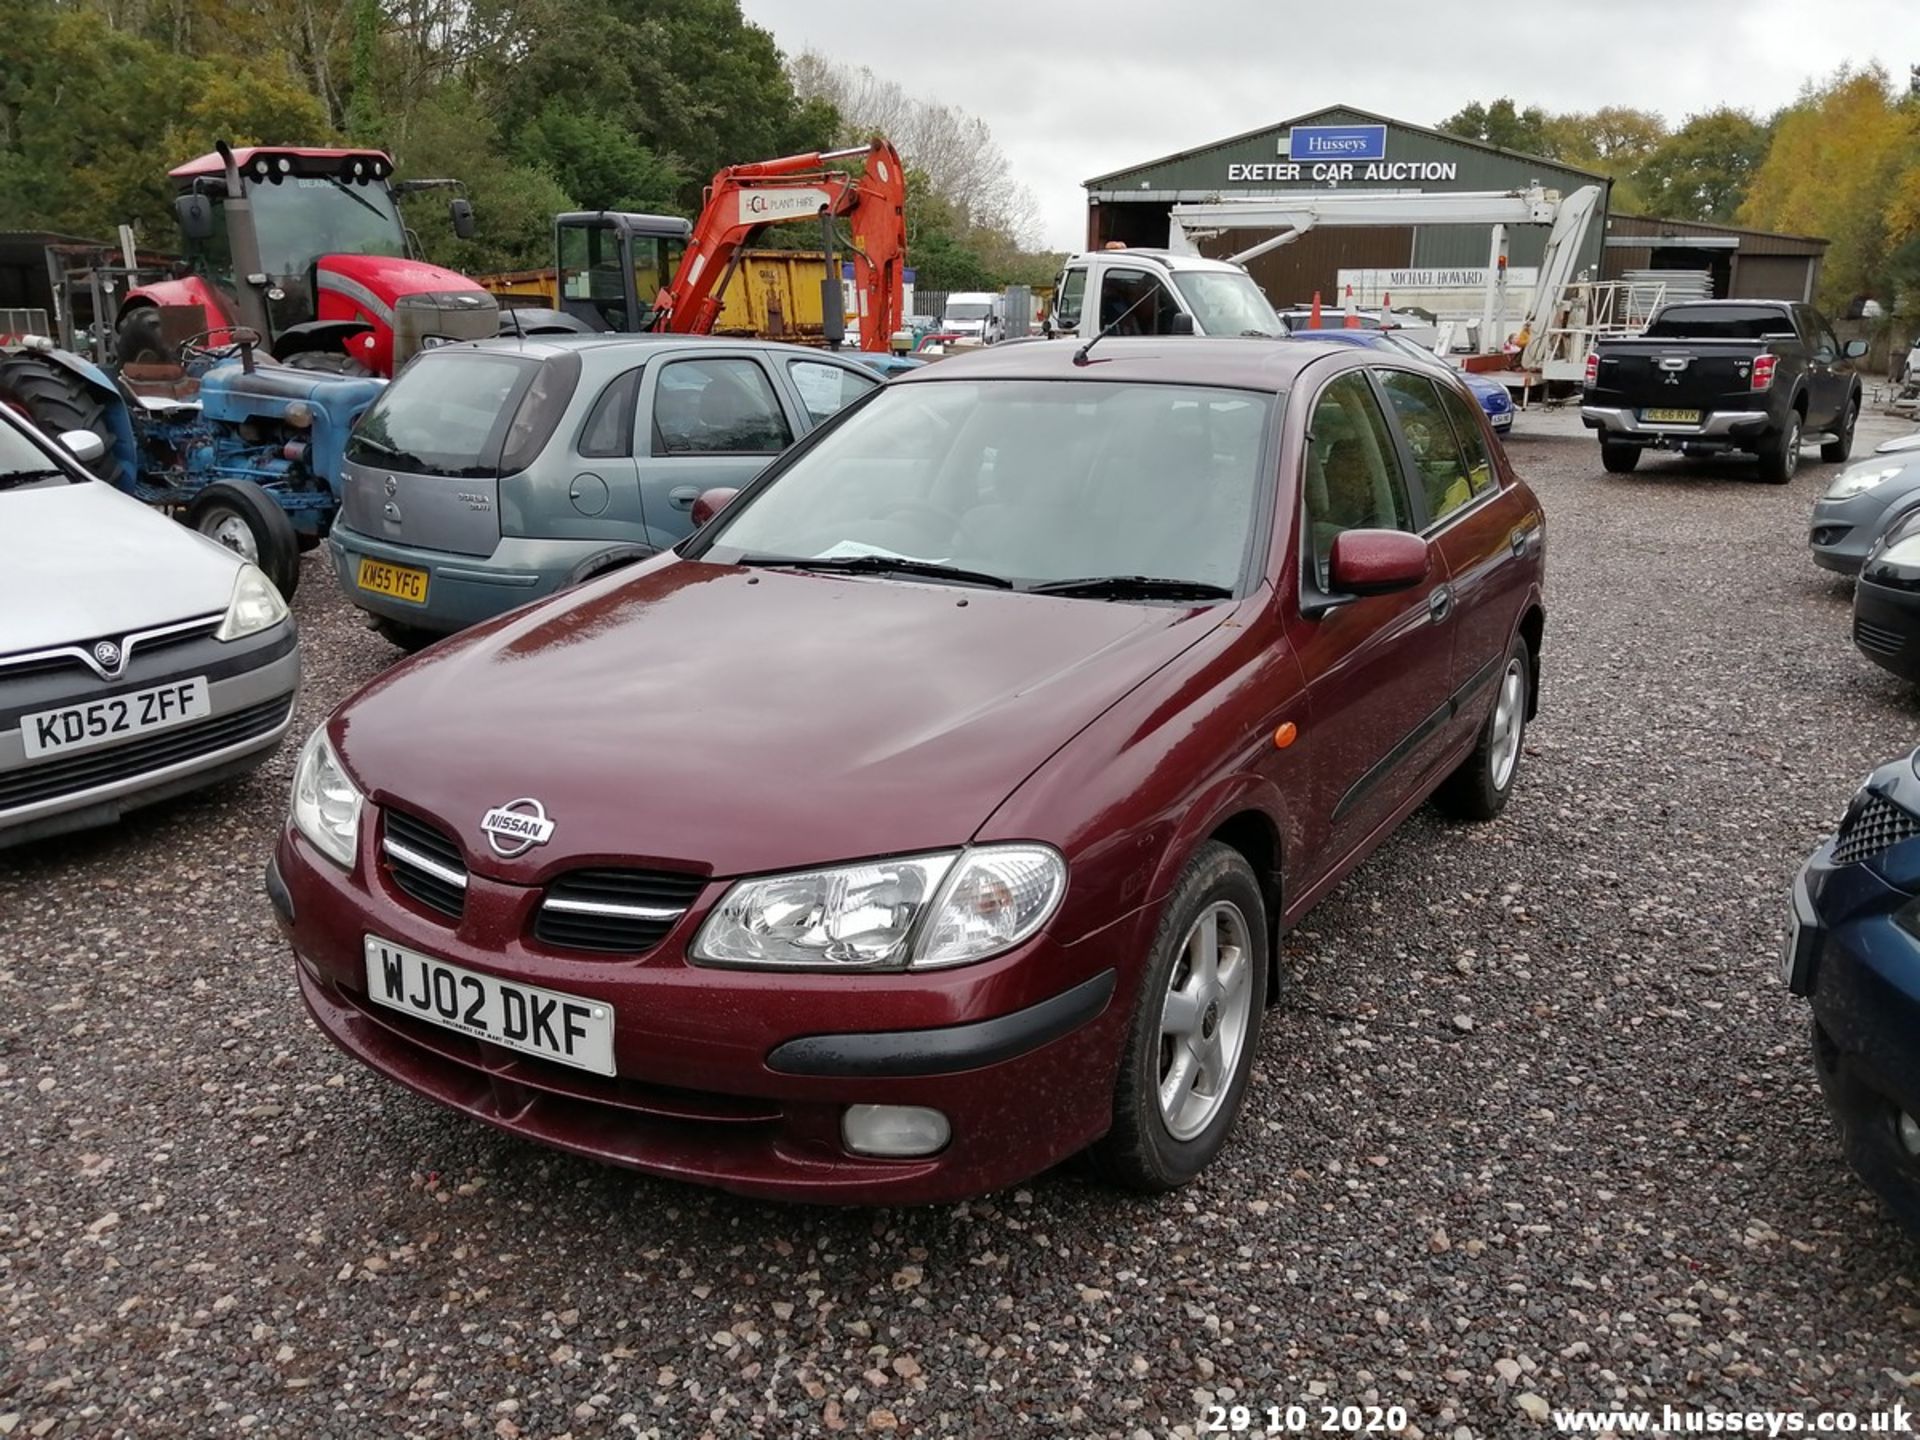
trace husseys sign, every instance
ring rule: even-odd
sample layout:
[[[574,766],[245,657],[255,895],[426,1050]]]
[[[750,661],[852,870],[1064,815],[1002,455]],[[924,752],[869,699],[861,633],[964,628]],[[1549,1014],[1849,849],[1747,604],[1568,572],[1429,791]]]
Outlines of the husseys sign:
[[[1228,166],[1227,183],[1282,182],[1342,183],[1347,182],[1451,182],[1457,180],[1456,162],[1387,160],[1386,125],[1293,126],[1277,146],[1284,160],[1276,162],[1231,162]]]

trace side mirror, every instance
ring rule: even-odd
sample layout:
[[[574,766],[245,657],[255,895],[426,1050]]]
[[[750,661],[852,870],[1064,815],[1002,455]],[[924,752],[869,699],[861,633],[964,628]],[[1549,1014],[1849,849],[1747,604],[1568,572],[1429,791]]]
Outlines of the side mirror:
[[[1868,341],[1856,339],[1845,343],[1843,350],[1844,355],[1850,359],[1857,359],[1866,355],[1869,349]]]
[[[1178,336],[1190,336],[1196,333],[1195,321],[1192,315],[1182,312],[1178,312],[1171,316],[1168,333]]]
[[[449,211],[452,227],[457,237],[463,240],[471,239],[475,232],[475,222],[473,209],[470,201],[463,197],[456,197],[449,202]]]
[[[696,529],[705,525],[732,501],[739,492],[737,487],[715,487],[702,492],[695,500],[691,510],[691,520]]]
[[[1430,574],[1430,556],[1426,541],[1402,530],[1358,529],[1341,532],[1335,537],[1329,561],[1329,586],[1334,593],[1360,596],[1384,594],[1408,588],[1422,583]]]
[[[90,464],[102,458],[106,452],[106,443],[95,431],[75,429],[61,432],[57,438],[60,445],[75,459],[83,464]]]
[[[184,239],[192,243],[202,243],[211,239],[214,232],[213,206],[206,196],[191,191],[176,197],[174,204],[177,223]]]

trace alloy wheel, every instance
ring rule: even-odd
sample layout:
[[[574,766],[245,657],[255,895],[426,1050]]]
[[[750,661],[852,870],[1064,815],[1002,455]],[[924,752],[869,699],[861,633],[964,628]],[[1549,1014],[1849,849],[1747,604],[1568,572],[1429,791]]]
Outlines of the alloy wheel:
[[[1253,990],[1253,963],[1246,919],[1237,905],[1218,900],[1200,914],[1189,929],[1171,973],[1161,1012],[1157,1086],[1161,1118],[1174,1140],[1193,1140],[1211,1125],[1225,1105],[1241,1060]]]

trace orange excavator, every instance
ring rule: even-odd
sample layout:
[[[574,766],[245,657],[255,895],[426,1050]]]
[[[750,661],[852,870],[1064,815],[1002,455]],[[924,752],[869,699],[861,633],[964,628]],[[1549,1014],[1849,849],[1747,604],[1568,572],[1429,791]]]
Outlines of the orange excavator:
[[[813,152],[728,167],[715,174],[677,270],[656,301],[651,328],[676,333],[709,333],[713,328],[728,281],[753,237],[767,224],[831,218],[848,220],[852,236],[850,252],[858,301],[860,349],[884,353],[904,318],[905,218],[906,181],[899,155],[889,142],[876,136],[868,145],[830,152]],[[835,163],[864,155],[862,172],[857,175]],[[828,282],[838,291],[837,272]]]

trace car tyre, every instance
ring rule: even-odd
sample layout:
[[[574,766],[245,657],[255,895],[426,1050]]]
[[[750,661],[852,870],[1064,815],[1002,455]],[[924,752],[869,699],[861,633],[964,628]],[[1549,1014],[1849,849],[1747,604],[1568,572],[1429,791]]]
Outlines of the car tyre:
[[[1803,421],[1798,410],[1789,411],[1785,427],[1764,437],[1757,448],[1760,478],[1768,484],[1783,485],[1790,483],[1798,469],[1803,428]]]
[[[445,637],[441,633],[408,624],[382,616],[374,619],[374,630],[391,643],[410,654],[416,653]]]
[[[1524,641],[1516,641],[1496,676],[1494,700],[1473,752],[1442,783],[1435,795],[1436,806],[1453,818],[1470,821],[1488,821],[1500,814],[1512,793],[1524,747],[1526,719],[1531,691],[1531,651]]]
[[[1824,462],[1836,464],[1843,463],[1849,459],[1852,451],[1853,441],[1861,406],[1860,396],[1856,393],[1849,402],[1846,416],[1834,439],[1822,444],[1821,457]]]
[[[1189,1183],[1217,1156],[1231,1132],[1249,1082],[1265,1004],[1269,957],[1266,904],[1252,867],[1236,849],[1209,841],[1188,864],[1164,909],[1138,989],[1115,1088],[1112,1128],[1089,1152],[1095,1170],[1114,1185],[1144,1193],[1164,1193]]]
[[[245,481],[216,483],[203,488],[187,508],[186,524],[257,565],[271,579],[284,598],[290,600],[297,588],[300,570],[300,551],[297,536],[286,513],[258,486]]]
[[[1641,457],[1642,446],[1625,443],[1603,440],[1601,444],[1602,463],[1606,472],[1617,474],[1630,473],[1636,468]]]

